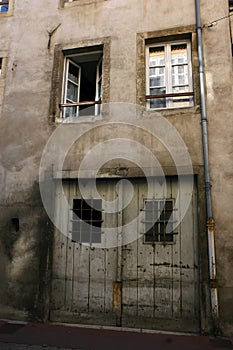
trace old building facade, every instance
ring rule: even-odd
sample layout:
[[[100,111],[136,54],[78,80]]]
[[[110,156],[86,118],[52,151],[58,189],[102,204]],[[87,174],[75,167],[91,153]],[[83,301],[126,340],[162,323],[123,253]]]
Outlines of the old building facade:
[[[92,324],[207,333],[233,334],[233,278],[231,265],[233,261],[233,238],[230,199],[233,193],[232,175],[232,1],[186,0],[137,0],[47,0],[45,9],[37,0],[26,1],[0,1],[0,130],[1,164],[0,259],[1,278],[0,317],[12,319]]]

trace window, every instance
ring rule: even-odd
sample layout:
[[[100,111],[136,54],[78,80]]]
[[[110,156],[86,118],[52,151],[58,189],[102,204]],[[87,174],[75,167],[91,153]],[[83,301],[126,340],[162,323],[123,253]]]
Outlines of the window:
[[[83,243],[101,243],[101,236],[102,214],[102,201],[99,199],[73,199],[72,222],[72,241]]]
[[[173,222],[174,224],[173,205],[173,200],[145,200],[145,243],[168,242],[174,242]]]
[[[147,94],[146,96],[148,108],[152,109],[163,108],[176,108],[192,106],[193,104],[193,91],[192,76],[191,53],[191,46],[190,41],[184,41],[170,42],[162,44],[151,44],[146,46],[146,54],[147,80],[146,84],[147,88]]]
[[[0,12],[7,12],[8,10],[9,1],[7,0],[0,0]]]
[[[96,115],[100,114],[101,106],[100,107],[102,96],[102,68],[103,46],[96,46],[89,48],[83,48],[72,52],[73,50],[65,52],[65,59],[63,80],[62,101],[61,105],[62,115],[63,118],[90,115]]]

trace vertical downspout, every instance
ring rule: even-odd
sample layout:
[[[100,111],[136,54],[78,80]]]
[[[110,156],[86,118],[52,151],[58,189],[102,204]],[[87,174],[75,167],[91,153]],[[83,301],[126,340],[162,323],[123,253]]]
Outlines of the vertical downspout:
[[[203,61],[202,40],[202,32],[200,10],[200,0],[195,0],[196,18],[197,41],[198,47],[199,72],[200,90],[201,112],[202,143],[203,150],[204,166],[205,191],[206,201],[207,228],[208,244],[209,273],[210,285],[211,308],[213,321],[214,333],[218,333],[219,328],[218,297],[217,291],[216,272],[215,246],[214,235],[214,222],[212,210],[211,191],[209,164],[208,141],[207,122],[205,92],[204,69]]]

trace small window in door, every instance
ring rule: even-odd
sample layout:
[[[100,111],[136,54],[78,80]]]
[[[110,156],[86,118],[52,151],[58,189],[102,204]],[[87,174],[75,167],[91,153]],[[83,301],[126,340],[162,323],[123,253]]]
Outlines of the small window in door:
[[[91,115],[98,115],[101,111],[102,87],[102,65],[103,49],[102,45],[89,48],[84,48],[74,51],[69,49],[69,52],[65,52],[65,58],[63,82],[62,101],[61,106],[63,118]]]
[[[85,243],[101,243],[101,237],[102,215],[102,200],[98,199],[73,199],[72,220],[72,241],[76,242]]]
[[[173,200],[146,200],[145,203],[145,243],[155,243],[160,242],[164,243],[169,242],[174,242],[174,238],[173,225],[174,221],[173,208]]]

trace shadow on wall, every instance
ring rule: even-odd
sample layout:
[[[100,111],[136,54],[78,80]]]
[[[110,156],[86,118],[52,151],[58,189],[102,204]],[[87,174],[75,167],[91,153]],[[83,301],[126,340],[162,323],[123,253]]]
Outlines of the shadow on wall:
[[[44,320],[46,310],[47,290],[49,290],[49,272],[51,241],[53,229],[40,201],[39,187],[37,183],[32,192],[31,200],[27,202],[27,205],[23,204],[17,205],[17,203],[13,204],[9,209],[5,208],[5,225],[1,225],[0,244],[0,271],[1,275],[0,308],[0,317],[6,318],[21,319],[40,322]],[[37,203],[33,206],[28,203]],[[35,196],[37,200],[34,202]]]

